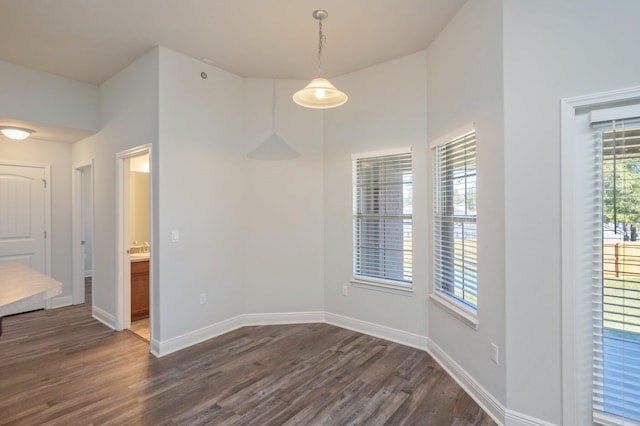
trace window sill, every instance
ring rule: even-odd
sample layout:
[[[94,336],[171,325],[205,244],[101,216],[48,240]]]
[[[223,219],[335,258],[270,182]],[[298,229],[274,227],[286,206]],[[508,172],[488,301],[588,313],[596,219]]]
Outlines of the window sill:
[[[406,296],[414,296],[414,289],[411,283],[404,286],[390,282],[367,280],[359,277],[355,277],[349,282],[355,287],[394,294]]]
[[[438,293],[430,293],[430,299],[455,317],[473,329],[477,331],[478,330],[479,322],[477,316],[473,313],[456,303],[443,296]]]

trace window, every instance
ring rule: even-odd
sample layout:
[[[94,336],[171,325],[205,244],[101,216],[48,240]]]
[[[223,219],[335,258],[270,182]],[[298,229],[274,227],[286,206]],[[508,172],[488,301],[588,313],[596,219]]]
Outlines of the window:
[[[640,425],[640,277],[636,274],[640,261],[635,250],[638,238],[636,234],[639,220],[640,195],[638,188],[640,173],[640,87],[562,99],[562,321],[563,424]]]
[[[407,289],[412,288],[412,197],[413,189],[412,156],[409,149],[388,153],[376,153],[354,156],[353,161],[353,272],[355,280]]]
[[[599,171],[594,178],[601,190],[601,196],[595,196],[593,202],[600,209],[601,247],[594,248],[600,253],[593,284],[594,340],[594,395],[594,418],[614,423],[625,422],[621,419],[640,421],[640,239],[637,232],[640,221],[640,120],[614,120],[596,125],[597,163],[593,169]]]
[[[475,315],[477,308],[477,275],[476,176],[476,145],[475,130],[471,130],[453,139],[449,139],[442,143],[435,143],[432,147],[434,163],[433,265],[435,294],[443,299]]]

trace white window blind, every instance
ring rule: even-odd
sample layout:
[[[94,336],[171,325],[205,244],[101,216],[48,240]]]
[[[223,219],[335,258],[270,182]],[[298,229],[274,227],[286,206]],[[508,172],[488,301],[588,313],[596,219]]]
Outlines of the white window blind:
[[[477,296],[478,290],[477,277],[476,174],[476,144],[475,129],[449,141],[433,147],[434,169],[434,239],[433,244],[435,289],[443,296],[475,312],[477,308]]]
[[[593,198],[594,226],[599,235],[594,235],[593,256],[592,300],[594,348],[593,367],[593,395],[594,419],[602,423],[619,425],[640,424],[640,240],[637,229],[640,224],[640,122],[631,120],[619,121],[614,120],[598,124],[594,136],[593,174],[594,188]]]
[[[385,155],[357,156],[353,158],[353,271],[355,279],[409,287],[412,282],[412,197],[413,189],[412,156],[410,151]]]

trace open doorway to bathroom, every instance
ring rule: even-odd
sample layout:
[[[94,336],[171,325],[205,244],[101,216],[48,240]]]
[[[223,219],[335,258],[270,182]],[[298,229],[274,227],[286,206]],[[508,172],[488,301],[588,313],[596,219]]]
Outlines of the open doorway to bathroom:
[[[147,145],[122,152],[118,154],[118,249],[118,311],[117,326],[119,330],[128,329],[147,342],[151,342],[151,330],[153,321],[152,260],[152,188],[151,147]]]
[[[131,272],[130,287],[131,324],[130,330],[147,341],[150,341],[149,297],[150,234],[150,191],[149,168],[149,153],[129,158],[129,174],[130,202],[129,206],[130,216],[130,245],[129,252]]]

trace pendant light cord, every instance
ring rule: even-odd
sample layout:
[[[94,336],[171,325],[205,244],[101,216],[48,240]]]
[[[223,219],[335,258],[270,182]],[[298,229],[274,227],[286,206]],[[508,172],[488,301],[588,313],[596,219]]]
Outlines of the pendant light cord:
[[[324,46],[326,42],[326,37],[323,33],[322,28],[322,20],[324,19],[318,19],[319,23],[319,34],[318,55],[318,76],[322,76],[323,72],[322,71],[322,55]]]
[[[277,80],[273,79],[272,88],[272,134],[276,134],[277,133],[276,124],[276,81]]]

